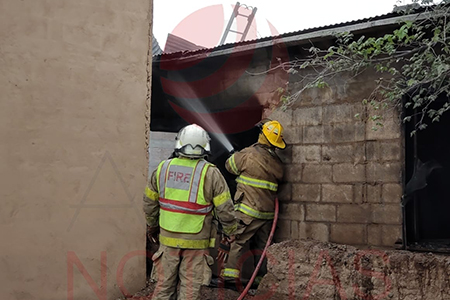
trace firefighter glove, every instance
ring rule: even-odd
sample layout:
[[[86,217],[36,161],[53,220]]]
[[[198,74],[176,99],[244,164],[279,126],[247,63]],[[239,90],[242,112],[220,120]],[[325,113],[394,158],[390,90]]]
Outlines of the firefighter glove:
[[[227,261],[227,259],[230,249],[230,243],[226,237],[223,237],[219,244],[218,251],[217,259],[219,263],[220,264],[218,265],[223,264]]]
[[[151,243],[155,244],[159,243],[159,239],[158,237],[160,230],[159,226],[155,227],[153,227],[147,226],[147,236],[149,240]]]

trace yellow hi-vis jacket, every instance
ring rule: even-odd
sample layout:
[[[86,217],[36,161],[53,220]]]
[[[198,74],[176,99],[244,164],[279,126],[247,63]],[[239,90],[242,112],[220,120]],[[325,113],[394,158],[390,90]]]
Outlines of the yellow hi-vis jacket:
[[[144,210],[146,214],[147,224],[152,227],[160,225],[161,231],[159,239],[161,244],[170,247],[186,249],[203,249],[214,246],[214,240],[216,233],[215,228],[212,224],[214,214],[222,225],[224,233],[230,235],[234,234],[237,224],[234,215],[234,209],[229,190],[225,180],[219,170],[212,164],[202,159],[176,158],[162,161],[152,175],[145,190],[144,201]]]
[[[278,183],[283,179],[283,166],[281,161],[274,151],[268,146],[257,143],[253,145],[233,154],[226,162],[225,166],[229,172],[238,176],[236,180],[237,184],[237,190],[234,198],[236,203],[235,208],[246,215],[254,218],[270,220],[274,218],[274,201],[278,188]]]

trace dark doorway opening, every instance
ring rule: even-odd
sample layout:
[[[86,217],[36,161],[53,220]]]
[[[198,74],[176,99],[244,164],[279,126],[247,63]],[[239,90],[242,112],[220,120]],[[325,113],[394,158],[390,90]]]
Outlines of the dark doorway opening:
[[[418,111],[408,110],[407,115],[416,115],[411,121],[405,124],[405,184],[410,181],[418,165],[427,163],[435,166],[425,171],[426,187],[415,190],[405,207],[406,231],[407,249],[443,252],[450,252],[450,113],[444,113],[439,122],[433,122],[429,117],[425,118],[428,127],[424,130],[417,131],[416,135],[410,136],[420,118],[417,114]],[[446,96],[441,96],[432,104],[430,108],[438,108],[450,100]]]

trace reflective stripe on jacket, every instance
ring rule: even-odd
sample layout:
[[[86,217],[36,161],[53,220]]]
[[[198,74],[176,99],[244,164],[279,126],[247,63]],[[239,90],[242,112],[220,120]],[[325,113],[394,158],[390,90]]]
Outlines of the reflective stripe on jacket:
[[[236,179],[237,185],[237,190],[234,197],[236,204],[235,209],[251,217],[259,219],[273,219],[274,213],[274,201],[278,187],[278,182],[282,181],[283,173],[283,167],[281,161],[272,149],[268,146],[257,143],[253,145],[233,154],[225,163],[226,168],[229,172],[238,176]]]
[[[171,232],[188,233],[199,233],[202,229],[204,222],[205,216],[211,212],[213,208],[212,203],[207,202],[204,196],[203,191],[204,179],[207,169],[210,164],[204,160],[192,160],[175,158],[161,163],[158,167],[156,176],[159,190],[159,196],[160,212],[159,221],[161,228]]]
[[[243,203],[239,203],[235,205],[235,210],[239,211],[245,214],[254,218],[260,219],[264,219],[271,220],[274,218],[274,212],[262,212],[258,211]]]
[[[278,188],[278,184],[264,180],[257,179],[242,175],[241,175],[235,180],[239,183],[259,188],[266,189],[276,192]]]
[[[195,234],[189,233],[172,232],[161,228],[159,239],[162,245],[175,248],[190,249],[204,249],[215,246],[216,228],[213,224],[213,214],[217,218],[222,226],[223,232],[228,235],[232,235],[235,233],[237,226],[234,207],[227,184],[223,176],[217,167],[209,163],[204,177],[203,194],[208,204],[200,203],[201,202],[187,204],[167,199],[167,192],[164,198],[160,198],[158,179],[158,168],[152,172],[144,192],[143,206],[148,226],[153,227],[159,226],[160,222],[160,214],[163,213],[163,208],[170,213],[188,216],[185,211],[202,216],[209,208],[209,204],[213,205],[212,211],[204,216],[204,221],[201,232]],[[190,160],[187,158],[178,158],[178,160]],[[175,212],[172,210],[181,210],[181,212]],[[166,185],[165,192],[168,190]],[[195,162],[199,160],[191,160]]]
[[[192,249],[200,249],[213,248],[215,245],[215,238],[198,240],[189,240],[177,238],[174,238],[161,235],[159,238],[160,243],[166,246],[175,248]]]

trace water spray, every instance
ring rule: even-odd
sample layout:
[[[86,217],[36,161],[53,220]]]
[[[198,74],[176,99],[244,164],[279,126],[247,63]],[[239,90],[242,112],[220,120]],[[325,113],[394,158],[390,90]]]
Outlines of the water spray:
[[[220,133],[211,132],[211,136],[212,134],[224,147],[230,154],[234,153],[234,149],[230,142],[224,134]]]
[[[190,110],[191,112],[195,112],[196,117],[198,118],[202,126],[207,131],[217,139],[223,146],[227,151],[231,153],[234,149],[227,137],[222,133],[223,131],[217,123],[209,113],[200,113],[200,111],[204,112],[208,112],[208,110],[205,106],[199,99],[185,98],[178,98],[177,100],[182,103],[185,108]],[[187,93],[190,95],[195,95],[196,93],[191,89],[191,93]]]

